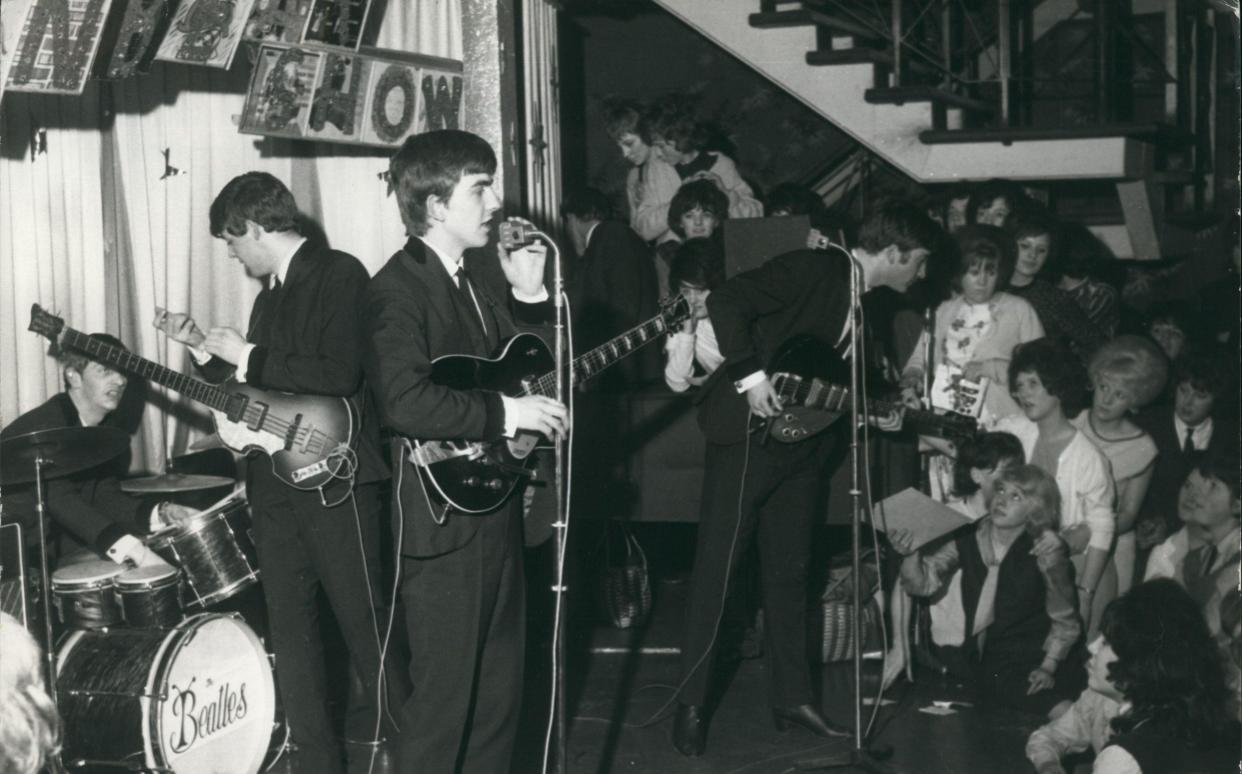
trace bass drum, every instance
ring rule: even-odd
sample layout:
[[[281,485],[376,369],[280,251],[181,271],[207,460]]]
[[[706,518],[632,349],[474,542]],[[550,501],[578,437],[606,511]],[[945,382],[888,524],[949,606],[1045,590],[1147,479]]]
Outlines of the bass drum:
[[[75,631],[68,636],[58,650],[57,696],[64,727],[63,760],[70,770],[114,772],[120,767],[135,770],[170,771],[180,774],[257,774],[268,752],[273,730],[275,694],[271,668],[262,644],[250,627],[234,616],[203,613],[185,620],[172,629],[116,629],[109,631]]]

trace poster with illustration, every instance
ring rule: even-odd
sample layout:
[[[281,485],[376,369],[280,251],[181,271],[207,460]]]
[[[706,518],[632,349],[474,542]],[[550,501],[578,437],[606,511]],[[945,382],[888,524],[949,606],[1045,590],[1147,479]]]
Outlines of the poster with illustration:
[[[243,33],[243,40],[247,42],[296,45],[301,43],[314,0],[255,0],[254,6],[246,22]]]
[[[416,126],[418,132],[460,128],[463,108],[463,91],[464,81],[461,69],[443,69],[427,67],[420,72],[420,92],[422,109]]]
[[[228,69],[235,53],[241,41],[246,21],[250,18],[255,0],[183,0],[176,13],[156,56],[158,60]]]
[[[322,53],[298,48],[264,45],[260,49],[252,74],[239,128],[240,132],[286,137],[300,138],[305,136],[310,119],[312,98],[323,57]]]
[[[302,42],[309,45],[321,45],[339,47],[357,50],[361,42],[372,0],[313,0],[313,7],[310,13],[303,36]]]
[[[334,142],[361,143],[367,97],[366,89],[370,81],[370,73],[377,61],[354,53],[325,52],[321,68],[315,86],[306,138]]]

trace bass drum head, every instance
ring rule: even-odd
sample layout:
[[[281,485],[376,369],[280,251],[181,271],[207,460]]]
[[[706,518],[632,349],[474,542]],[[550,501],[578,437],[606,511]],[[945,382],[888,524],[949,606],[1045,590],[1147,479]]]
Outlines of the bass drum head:
[[[204,614],[189,618],[178,627],[177,634],[183,634],[165,656],[157,683],[157,693],[165,695],[165,701],[152,701],[151,725],[160,764],[180,774],[256,774],[264,761],[273,732],[275,693],[271,668],[263,645],[250,627],[233,616]]]

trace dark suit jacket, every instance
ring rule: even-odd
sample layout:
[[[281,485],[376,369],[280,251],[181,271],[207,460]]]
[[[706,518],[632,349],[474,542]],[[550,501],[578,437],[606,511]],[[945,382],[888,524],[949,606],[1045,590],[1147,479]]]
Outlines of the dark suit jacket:
[[[500,393],[480,390],[457,390],[431,382],[432,360],[448,354],[491,356],[501,341],[520,330],[513,318],[523,321],[521,329],[542,330],[550,318],[552,303],[520,304],[508,292],[506,304],[498,303],[481,283],[473,283],[487,324],[487,333],[482,332],[474,305],[460,293],[439,258],[419,239],[412,237],[370,281],[365,309],[368,338],[364,360],[367,379],[375,397],[383,427],[392,437],[391,459],[396,466],[404,438],[424,440],[497,440],[504,431],[504,409]],[[434,556],[457,550],[471,539],[482,517],[430,511],[416,470],[407,465],[399,474],[401,485],[398,495],[404,518],[403,553],[412,556]]]
[[[627,224],[604,220],[591,231],[588,247],[575,266],[571,292],[574,309],[576,354],[581,354],[611,339],[655,315],[658,310],[658,284],[652,251]],[[653,345],[625,359],[617,368],[628,383],[657,377],[660,353],[657,347]]]
[[[711,293],[707,305],[724,362],[704,390],[699,416],[700,424],[710,440],[716,443],[738,443],[745,438],[747,407],[745,398],[737,393],[733,381],[768,367],[783,342],[797,334],[811,334],[830,345],[836,345],[845,327],[849,310],[849,263],[844,257],[811,250],[796,250],[776,257],[756,268],[733,277]]]
[[[1140,425],[1150,434],[1158,450],[1149,487],[1140,512],[1140,519],[1159,518],[1165,521],[1170,534],[1180,528],[1177,505],[1179,491],[1190,469],[1190,462],[1182,450],[1183,438],[1179,438],[1173,421],[1174,411],[1173,406],[1162,406],[1141,416]],[[1213,430],[1207,453],[1236,456],[1239,452],[1238,422],[1223,411],[1213,415]]]
[[[140,500],[121,492],[118,479],[125,475],[129,465],[130,455],[128,450],[106,463],[68,477],[44,479],[46,506],[52,519],[61,529],[61,554],[84,545],[102,554],[123,535],[144,533],[146,526],[139,523]],[[82,426],[78,412],[68,394],[61,393],[16,419],[0,432],[0,439],[6,439],[40,430]],[[35,529],[36,499],[33,484],[6,488],[4,493],[6,517],[14,513],[27,530]],[[112,426],[110,414],[102,424]]]
[[[369,276],[364,266],[352,255],[307,242],[293,256],[285,281],[279,289],[265,288],[253,303],[247,340],[256,345],[250,355],[246,381],[256,387],[298,394],[349,397],[364,415],[356,448],[358,459],[357,484],[385,479],[389,475],[378,446],[378,416],[363,385],[362,354],[365,337],[362,311]],[[220,381],[233,374],[233,366],[215,357],[201,368],[211,380]]]

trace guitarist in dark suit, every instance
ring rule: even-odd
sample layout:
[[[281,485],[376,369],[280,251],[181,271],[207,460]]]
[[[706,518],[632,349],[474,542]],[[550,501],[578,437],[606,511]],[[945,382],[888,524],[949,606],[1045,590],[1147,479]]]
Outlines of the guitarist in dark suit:
[[[352,397],[364,417],[357,444],[356,488],[351,493],[347,481],[333,481],[322,492],[297,490],[276,477],[268,460],[253,456],[247,468],[247,487],[276,662],[276,676],[295,749],[293,768],[300,772],[343,773],[341,748],[328,712],[325,661],[320,633],[317,594],[322,589],[339,624],[364,691],[347,716],[347,735],[368,741],[374,734],[380,659],[374,589],[378,567],[378,518],[383,509],[381,484],[389,476],[378,447],[378,427],[372,411],[367,412],[362,377],[362,306],[369,275],[355,257],[310,241],[299,232],[300,213],[289,189],[269,173],[251,172],[232,179],[220,192],[210,208],[210,228],[251,276],[269,284],[254,301],[247,336],[229,327],[216,327],[203,334],[185,314],[157,316],[156,325],[190,347],[206,378],[216,382],[232,376],[256,387],[305,395]]]
[[[839,251],[796,250],[729,279],[708,297],[707,307],[725,363],[705,386],[698,417],[708,440],[696,552],[682,640],[682,675],[673,744],[686,756],[700,755],[705,745],[708,716],[705,704],[709,691],[721,609],[740,554],[756,535],[772,682],[770,701],[777,726],[798,725],[820,736],[845,736],[848,731],[826,719],[813,701],[806,647],[806,592],[812,532],[825,481],[831,476],[827,460],[845,436],[831,429],[790,445],[764,438],[763,432],[750,432],[753,417],[775,417],[782,405],[766,370],[784,341],[808,333],[848,357],[852,261]],[[887,286],[903,293],[925,271],[924,264],[940,232],[924,212],[910,205],[890,205],[877,211],[862,227],[852,258],[864,298],[873,289]],[[898,429],[902,418],[897,414],[877,423],[881,429]]]
[[[521,705],[525,632],[521,496],[513,496],[489,514],[465,514],[444,503],[410,460],[413,441],[442,440],[494,441],[513,437],[520,428],[554,436],[566,431],[566,409],[555,400],[535,395],[517,398],[479,389],[456,389],[431,381],[432,360],[449,354],[487,356],[516,331],[515,321],[537,328],[551,319],[552,310],[543,281],[546,247],[534,246],[510,252],[497,248],[500,266],[511,288],[503,300],[494,299],[472,278],[483,270],[463,272],[465,250],[487,246],[500,201],[491,187],[497,159],[485,140],[464,131],[446,130],[411,136],[389,162],[390,179],[409,238],[371,281],[365,305],[369,338],[364,364],[384,425],[392,435],[392,463],[398,489],[394,505],[403,556],[401,589],[411,648],[410,677],[414,690],[404,709],[397,770],[404,771],[495,773],[509,770]]]

